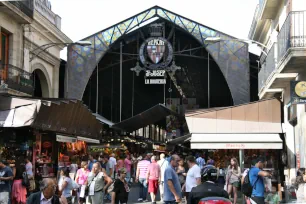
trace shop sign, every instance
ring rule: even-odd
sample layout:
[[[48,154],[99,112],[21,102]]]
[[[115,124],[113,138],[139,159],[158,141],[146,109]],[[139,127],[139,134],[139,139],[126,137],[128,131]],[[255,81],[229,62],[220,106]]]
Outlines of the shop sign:
[[[166,79],[145,79],[145,84],[166,84]]]
[[[77,142],[77,139],[76,138],[59,135],[56,135],[56,141],[61,142],[67,143],[65,142],[69,143],[73,143]]]
[[[306,104],[306,81],[291,81],[291,103],[294,104]]]
[[[93,143],[100,144],[100,141],[96,139],[87,138],[83,137],[79,137],[78,135],[77,139],[81,141],[83,141],[89,143]]]
[[[42,144],[43,148],[50,148],[52,145],[52,143],[48,141],[43,142],[43,146]]]

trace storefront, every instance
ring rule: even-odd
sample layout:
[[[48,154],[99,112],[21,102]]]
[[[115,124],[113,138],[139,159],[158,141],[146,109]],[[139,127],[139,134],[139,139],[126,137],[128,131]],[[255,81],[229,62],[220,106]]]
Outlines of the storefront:
[[[32,159],[34,173],[38,180],[41,178],[56,177],[59,167],[70,167],[71,164],[80,165],[81,160],[87,160],[87,144],[96,143],[100,143],[99,139],[102,132],[102,125],[81,101],[74,100],[52,99],[37,99],[18,97],[0,96],[1,103],[0,106],[0,124],[2,124],[2,129],[6,131],[13,130],[6,138],[18,138],[20,149],[23,148],[26,152],[24,154]],[[17,147],[10,145],[4,141],[5,147]],[[20,141],[22,137],[26,138],[24,142]]]
[[[222,169],[226,169],[233,157],[238,158],[242,170],[250,167],[252,159],[258,156],[265,157],[268,161],[265,167],[274,172],[275,177],[271,180],[279,184],[279,191],[281,185],[279,169],[283,167],[280,161],[284,143],[281,122],[281,102],[276,99],[270,99],[242,105],[231,107],[191,111],[186,113],[186,119],[191,136],[190,145],[192,150],[204,151],[215,160],[215,166]]]

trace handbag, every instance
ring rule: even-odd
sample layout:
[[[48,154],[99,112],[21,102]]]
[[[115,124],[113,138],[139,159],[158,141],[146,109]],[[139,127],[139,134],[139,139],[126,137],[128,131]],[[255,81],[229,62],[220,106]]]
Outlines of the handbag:
[[[86,185],[85,190],[85,196],[88,196],[89,194],[89,187],[94,179],[97,177],[100,172],[99,173],[95,175],[95,177],[90,181],[91,182],[87,184],[89,185]]]
[[[31,187],[30,186],[30,182],[28,178],[28,176],[26,172],[23,172],[22,177],[22,186],[26,187],[27,188]]]
[[[114,185],[115,181],[108,187],[107,192],[109,194],[113,191],[114,187]]]

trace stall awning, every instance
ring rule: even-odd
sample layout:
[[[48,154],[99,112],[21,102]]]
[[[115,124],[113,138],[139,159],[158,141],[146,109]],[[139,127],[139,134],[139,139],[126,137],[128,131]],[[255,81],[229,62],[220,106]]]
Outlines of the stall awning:
[[[89,143],[101,144],[100,143],[100,141],[95,139],[88,138],[84,137],[79,137],[78,135],[77,140],[83,141]]]
[[[77,140],[77,138],[73,137],[66,136],[60,135],[56,135],[56,141],[59,142],[67,143],[65,142],[70,143],[75,143]]]
[[[280,134],[191,134],[191,149],[282,149],[282,145],[283,143],[279,135]]]
[[[226,134],[231,133],[235,134],[244,133],[248,134],[251,133],[260,133],[265,134],[282,133],[281,114],[281,102],[276,99],[270,99],[268,100],[263,100],[231,107],[218,108],[197,110],[190,111],[185,114],[186,120],[188,127],[190,133],[206,133],[211,134],[215,133]]]
[[[15,96],[0,96],[0,127],[17,127],[30,126],[34,128],[57,132],[66,135],[78,135],[91,138],[98,138],[102,130],[102,125],[85,105],[81,101],[69,99],[36,98],[31,98]]]
[[[124,130],[130,132],[134,131],[147,126],[148,125],[153,124],[159,121],[172,114],[177,115],[178,114],[174,112],[163,105],[159,104],[135,116],[125,120],[112,126],[112,128],[115,128]]]
[[[110,126],[114,125],[115,124],[111,121],[107,119],[99,114],[95,113],[92,114],[97,118],[95,119],[99,120],[101,122]]]
[[[187,134],[187,135],[182,136],[171,140],[166,143],[168,144],[181,144],[190,140],[191,136],[191,134]]]

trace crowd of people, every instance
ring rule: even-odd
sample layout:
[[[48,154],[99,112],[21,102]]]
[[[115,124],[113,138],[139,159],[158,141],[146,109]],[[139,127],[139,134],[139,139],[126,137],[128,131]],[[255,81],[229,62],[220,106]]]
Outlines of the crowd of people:
[[[225,171],[224,181],[220,180],[220,169],[214,168],[214,160],[209,157],[206,162],[204,156],[201,155],[181,157],[177,154],[167,155],[163,153],[159,155],[146,154],[140,155],[120,155],[116,159],[114,154],[109,155],[105,154],[101,155],[89,155],[89,160],[81,162],[80,168],[76,167],[75,173],[71,174],[73,168],[60,168],[58,179],[44,178],[40,184],[38,192],[34,192],[35,187],[33,187],[30,181],[34,181],[32,165],[29,159],[26,158],[23,166],[10,166],[4,161],[0,161],[0,203],[24,204],[49,203],[55,204],[60,203],[67,204],[80,203],[102,204],[107,201],[113,204],[124,204],[129,202],[129,194],[132,182],[139,184],[139,197],[138,202],[149,202],[146,195],[150,195],[152,204],[157,203],[157,195],[159,190],[161,202],[168,204],[180,203],[184,202],[188,204],[198,204],[199,199],[211,196],[218,196],[231,199],[233,204],[237,204],[238,191],[241,190],[241,185],[245,185],[245,180],[249,181],[251,188],[250,195],[245,196],[246,203],[263,204],[280,204],[280,198],[275,186],[267,186],[265,179],[272,177],[271,173],[263,170],[265,159],[262,157],[253,158],[251,169],[246,169],[243,173],[236,158],[232,158],[229,165]],[[300,168],[297,174],[296,185],[297,202],[306,202],[306,179],[305,168]]]

